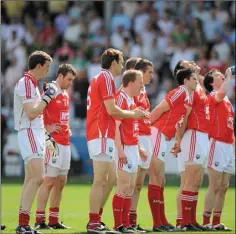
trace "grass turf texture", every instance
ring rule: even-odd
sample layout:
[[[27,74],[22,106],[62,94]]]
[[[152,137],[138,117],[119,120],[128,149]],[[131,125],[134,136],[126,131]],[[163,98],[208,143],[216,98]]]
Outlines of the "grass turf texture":
[[[63,195],[62,203],[60,209],[60,219],[67,225],[72,227],[72,229],[66,230],[40,230],[44,233],[86,233],[86,225],[88,221],[88,209],[89,207],[88,200],[90,189],[90,185],[80,184],[75,184],[68,182],[68,184],[65,188]],[[1,203],[1,222],[8,227],[0,233],[13,233],[18,222],[18,217],[19,199],[21,188],[21,184],[17,183],[15,184],[4,180],[0,191],[2,196]],[[231,233],[235,233],[235,189],[231,187],[228,191],[226,196],[224,210],[223,209],[222,221],[225,225],[233,230]],[[152,228],[152,218],[147,198],[147,187],[144,187],[141,193],[138,209],[138,222],[143,228],[150,229]],[[166,215],[169,221],[175,226],[176,212],[176,195],[178,191],[178,187],[172,186],[166,186],[165,191],[165,199]],[[113,216],[111,206],[112,195],[110,197],[104,210],[102,221],[103,220],[109,228],[112,228],[113,222]],[[205,192],[206,192],[206,188],[201,188],[199,198],[197,214],[199,223],[202,223],[202,216]],[[32,214],[30,222],[30,226],[34,226],[35,221],[36,201],[35,201],[31,210]],[[228,232],[216,232],[219,233],[230,233]],[[48,215],[48,207],[46,211]],[[203,232],[206,233],[213,233],[211,232]]]

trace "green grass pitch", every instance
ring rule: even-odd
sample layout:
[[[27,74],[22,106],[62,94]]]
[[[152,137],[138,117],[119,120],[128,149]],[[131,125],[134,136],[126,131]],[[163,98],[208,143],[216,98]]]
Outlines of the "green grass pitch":
[[[65,188],[63,195],[63,198],[60,210],[60,219],[67,225],[73,228],[69,230],[52,230],[46,231],[42,230],[43,233],[81,233],[86,231],[86,226],[88,219],[88,198],[90,189],[90,185],[72,184],[68,184]],[[1,203],[2,205],[1,209],[2,218],[1,216],[2,223],[8,227],[1,233],[15,233],[14,230],[17,224],[18,219],[19,196],[21,189],[21,184],[4,183],[1,188],[2,198]],[[234,230],[230,233],[235,233],[235,188],[230,188],[227,193],[222,218],[222,222],[227,226]],[[147,186],[142,190],[138,209],[138,222],[143,227],[147,229],[152,229],[152,219],[147,198]],[[170,222],[175,225],[176,211],[176,195],[179,187],[170,186],[166,186],[165,191],[165,200],[167,217]],[[103,221],[111,228],[113,224],[113,217],[111,207],[111,202],[112,196],[111,196],[104,210]],[[197,214],[199,223],[202,223],[202,217],[204,197],[206,189],[202,188],[200,191]],[[30,223],[33,227],[35,220],[36,201],[34,203],[31,211],[32,215]]]

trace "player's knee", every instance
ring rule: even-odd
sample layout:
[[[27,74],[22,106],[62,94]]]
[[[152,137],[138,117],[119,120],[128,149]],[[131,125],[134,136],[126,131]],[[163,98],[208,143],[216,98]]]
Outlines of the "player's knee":
[[[222,184],[221,184],[218,190],[218,194],[219,193],[223,195],[226,193],[229,187],[229,183],[224,183]]]
[[[67,180],[66,176],[64,179],[64,177],[62,178],[57,179],[59,180],[59,185],[62,190],[66,184]]]
[[[130,195],[131,191],[131,188],[129,183],[122,183],[124,184],[120,184],[119,187],[120,193],[125,196],[126,196]]]
[[[41,186],[42,182],[43,184],[44,178],[42,175],[38,175],[40,176],[37,176],[31,179],[31,181],[32,181],[39,186]]]
[[[101,186],[105,186],[107,184],[108,180],[106,177],[94,177],[93,184],[93,185],[98,186],[96,185]]]
[[[143,184],[141,183],[136,183],[135,190],[135,191],[140,192],[143,186]]]
[[[45,178],[43,182],[43,184],[46,188],[50,190],[55,184],[56,186],[56,178],[55,177],[51,177],[49,178]]]

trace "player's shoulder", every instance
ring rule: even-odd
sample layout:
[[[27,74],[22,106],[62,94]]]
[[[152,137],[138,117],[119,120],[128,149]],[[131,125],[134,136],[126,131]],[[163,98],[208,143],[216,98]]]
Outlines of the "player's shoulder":
[[[186,88],[182,85],[178,87],[169,91],[168,96],[175,98],[175,99],[179,97],[186,97],[188,94],[188,92]]]

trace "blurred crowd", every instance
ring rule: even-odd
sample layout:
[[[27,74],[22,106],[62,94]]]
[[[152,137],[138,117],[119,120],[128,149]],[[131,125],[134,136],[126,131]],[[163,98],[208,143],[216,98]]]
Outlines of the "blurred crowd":
[[[100,55],[105,48],[113,47],[123,51],[125,58],[134,56],[146,58],[153,62],[155,67],[155,72],[152,84],[146,88],[153,107],[163,99],[166,93],[176,85],[172,75],[173,68],[180,59],[195,60],[201,68],[202,76],[211,68],[218,68],[224,73],[227,67],[235,64],[235,39],[236,35],[235,14],[235,1],[169,1],[159,0],[150,2],[146,1],[116,1],[111,4],[111,16],[109,22],[105,22],[104,2],[100,1],[46,1],[2,1],[1,8],[1,20],[2,24],[1,37],[1,68],[2,106],[6,117],[11,117],[13,102],[13,92],[15,84],[27,68],[27,57],[34,50],[42,50],[50,54],[53,59],[53,63],[47,76],[47,81],[55,80],[55,73],[60,63],[71,63],[77,69],[77,76],[71,91],[72,102],[71,107],[72,124],[76,129],[76,125],[84,126],[84,121],[86,117],[86,105],[87,91],[91,78],[100,71]],[[233,80],[229,96],[235,107],[235,80]],[[120,85],[119,78],[116,86]]]

